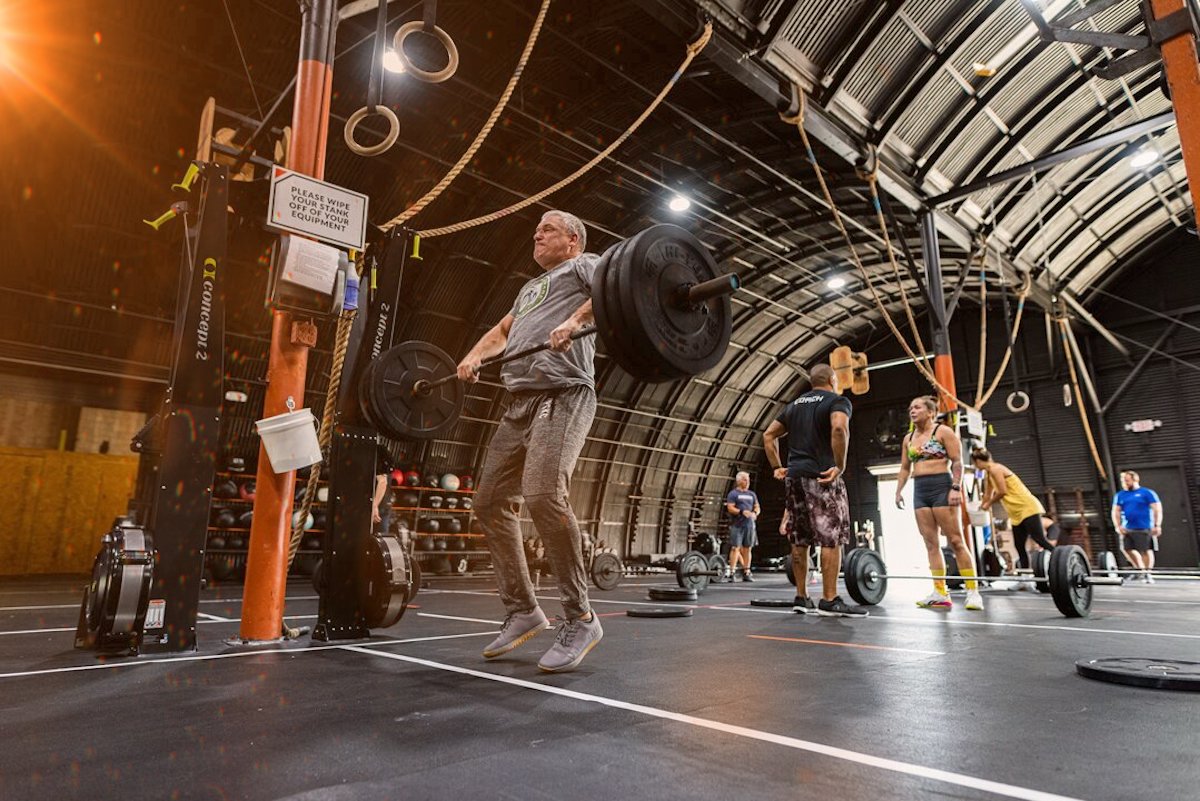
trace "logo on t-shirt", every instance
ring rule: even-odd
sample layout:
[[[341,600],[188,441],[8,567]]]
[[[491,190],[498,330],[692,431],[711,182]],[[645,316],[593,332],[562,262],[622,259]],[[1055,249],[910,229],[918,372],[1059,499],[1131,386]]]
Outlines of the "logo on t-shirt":
[[[550,279],[547,274],[538,279],[531,282],[524,287],[518,298],[514,318],[520,318],[540,305],[548,297]]]
[[[794,401],[794,404],[799,404],[818,403],[822,401],[822,397],[818,395],[802,395]]]

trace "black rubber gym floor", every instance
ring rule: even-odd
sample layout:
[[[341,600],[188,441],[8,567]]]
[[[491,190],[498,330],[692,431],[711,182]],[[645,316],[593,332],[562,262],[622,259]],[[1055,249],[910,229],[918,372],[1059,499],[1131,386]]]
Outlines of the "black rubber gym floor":
[[[710,586],[688,619],[633,619],[623,613],[645,602],[649,580],[626,582],[617,591],[592,593],[606,636],[576,672],[552,676],[539,673],[535,661],[552,640],[544,633],[506,658],[487,663],[479,654],[503,615],[487,580],[435,580],[398,624],[367,641],[340,644],[298,643],[253,649],[225,645],[238,628],[240,586],[203,592],[200,653],[170,657],[101,659],[72,647],[82,580],[8,580],[0,590],[0,799],[76,799],[406,799],[839,799],[850,800],[954,798],[1090,799],[1196,798],[1200,780],[1197,746],[1200,695],[1106,684],[1076,676],[1073,663],[1082,657],[1137,656],[1200,661],[1200,583],[1097,589],[1091,618],[1071,621],[1058,615],[1049,596],[1028,592],[989,592],[986,612],[938,612],[915,608],[925,583],[893,584],[884,603],[863,620],[806,617],[747,605],[751,598],[791,598],[792,588],[777,574],[749,584]],[[306,583],[289,585],[289,623],[312,623],[318,603]],[[546,611],[559,611],[553,588],[543,588]]]

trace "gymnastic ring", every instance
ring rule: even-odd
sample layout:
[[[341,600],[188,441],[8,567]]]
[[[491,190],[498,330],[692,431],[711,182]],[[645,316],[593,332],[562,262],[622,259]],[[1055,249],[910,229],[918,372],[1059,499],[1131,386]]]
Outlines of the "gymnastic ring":
[[[372,107],[368,105],[361,108],[353,113],[347,121],[344,128],[344,138],[349,149],[358,155],[367,156],[378,155],[388,150],[396,141],[400,132],[400,123],[395,113],[388,107],[381,105]],[[388,133],[382,141],[372,146],[360,145],[354,138],[354,133],[359,123],[371,114],[377,114],[387,119],[390,127]]]
[[[1030,397],[1026,392],[1018,390],[1009,394],[1006,403],[1009,412],[1018,413],[1026,411],[1030,405]]]
[[[434,25],[431,33],[441,42],[447,53],[448,63],[442,70],[435,72],[426,71],[419,68],[407,57],[403,47],[404,40],[415,31],[424,30],[424,22],[415,20],[404,24],[394,34],[393,49],[407,71],[416,79],[430,83],[440,83],[452,77],[456,72],[459,62],[459,56],[457,48],[450,36],[441,27]]]

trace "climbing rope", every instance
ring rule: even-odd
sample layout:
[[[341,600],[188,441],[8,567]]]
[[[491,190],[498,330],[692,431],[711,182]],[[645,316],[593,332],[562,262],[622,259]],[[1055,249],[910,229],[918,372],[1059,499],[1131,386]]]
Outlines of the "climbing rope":
[[[331,451],[332,433],[344,363],[349,344],[351,330],[357,309],[343,310],[338,320],[333,358],[318,438],[322,454],[327,458]],[[293,562],[305,532],[304,524],[315,500],[323,462],[318,462],[311,468],[299,511],[294,515],[288,553],[288,567]]]
[[[1068,334],[1067,327],[1070,323],[1065,316],[1060,316],[1055,319],[1060,329],[1060,339],[1068,368],[1071,384],[1085,434],[1093,460],[1102,479],[1107,479],[1107,473],[1100,457],[1087,415],[1075,365],[1074,356],[1068,340]]]
[[[938,381],[933,371],[928,368],[909,344],[887,310],[864,265],[843,222],[841,213],[827,185],[803,124],[807,95],[802,91],[798,91],[799,107],[797,114],[793,116],[781,112],[780,117],[786,123],[795,124],[800,134],[809,161],[816,176],[826,203],[830,209],[835,223],[847,245],[860,275],[869,290],[876,307],[892,334],[923,377],[945,397],[958,406],[973,410],[976,408],[960,399]]]
[[[491,114],[474,140],[458,161],[438,183],[414,204],[386,223],[381,228],[385,232],[398,225],[402,224],[417,214],[436,199],[457,177],[470,161],[488,136],[508,103],[518,83],[540,33],[545,18],[552,0],[543,0],[542,4],[524,49],[513,73],[505,89]]]
[[[685,58],[657,96],[629,127],[608,146],[580,168],[555,184],[510,206],[483,216],[442,227],[416,232],[420,237],[429,238],[457,232],[497,220],[537,203],[578,179],[604,160],[629,138],[662,102],[678,82],[696,56],[702,51],[711,38],[713,29],[711,22],[706,22],[703,31],[697,39],[688,45]]]

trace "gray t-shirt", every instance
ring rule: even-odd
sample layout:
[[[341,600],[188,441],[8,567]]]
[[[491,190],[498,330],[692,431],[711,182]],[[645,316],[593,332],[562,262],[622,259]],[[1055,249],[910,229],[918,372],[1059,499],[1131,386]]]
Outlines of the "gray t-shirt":
[[[584,253],[527,282],[518,295],[511,312],[514,319],[508,338],[505,353],[511,353],[547,342],[551,331],[562,323],[591,297],[591,282],[599,257],[591,253]],[[504,386],[511,392],[556,389],[582,385],[594,388],[594,360],[597,338],[593,335],[576,339],[567,353],[545,350],[503,365],[501,375]]]

